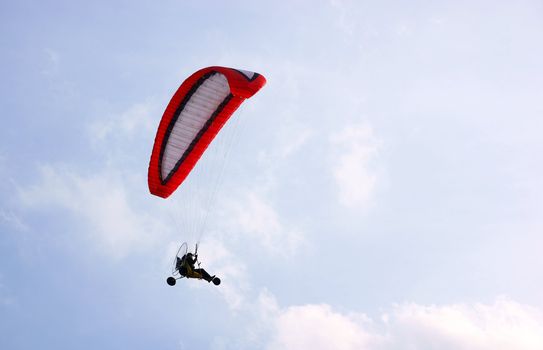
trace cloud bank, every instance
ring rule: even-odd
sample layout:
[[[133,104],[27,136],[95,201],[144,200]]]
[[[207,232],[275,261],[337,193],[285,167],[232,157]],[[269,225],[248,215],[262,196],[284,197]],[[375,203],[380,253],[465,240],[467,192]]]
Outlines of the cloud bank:
[[[122,258],[131,251],[141,249],[146,249],[155,244],[167,229],[162,222],[159,217],[148,214],[146,210],[136,207],[133,203],[137,202],[129,190],[130,186],[125,184],[131,180],[119,172],[105,170],[99,173],[83,175],[65,166],[44,165],[39,170],[39,180],[35,184],[19,188],[18,194],[21,205],[25,208],[40,211],[46,211],[56,209],[58,215],[63,215],[65,219],[75,221],[72,234],[84,234],[100,249],[108,255],[114,258]]]
[[[498,297],[493,303],[461,303],[445,305],[422,305],[414,303],[396,304],[391,310],[374,319],[363,313],[341,312],[326,304],[312,304],[280,308],[274,298],[266,292],[261,295],[259,305],[263,318],[268,324],[269,339],[264,348],[271,350],[309,349],[316,350],[334,349],[347,350],[389,350],[412,349],[422,350],[439,349],[500,350],[534,350],[543,348],[543,312],[537,308],[522,304],[505,297]]]

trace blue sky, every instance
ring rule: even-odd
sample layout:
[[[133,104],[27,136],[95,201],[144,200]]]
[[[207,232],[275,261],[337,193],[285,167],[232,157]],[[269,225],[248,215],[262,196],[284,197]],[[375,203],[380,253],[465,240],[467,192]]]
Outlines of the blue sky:
[[[90,3],[36,0],[0,3],[0,85],[3,126],[0,130],[0,343],[2,349],[56,348],[61,349],[190,349],[543,349],[543,264],[540,258],[543,245],[543,168],[541,164],[543,115],[543,5],[537,1],[358,2],[337,0],[268,2],[96,1]],[[256,71],[265,75],[269,83],[241,108],[234,140],[199,253],[204,267],[224,280],[219,288],[201,281],[185,281],[172,288],[165,283],[176,244],[197,239],[183,226],[192,220],[185,206],[207,187],[195,176],[168,201],[149,195],[146,182],[147,168],[156,128],[170,97],[184,79],[199,68],[218,65]],[[206,157],[199,172],[214,164],[212,157]]]

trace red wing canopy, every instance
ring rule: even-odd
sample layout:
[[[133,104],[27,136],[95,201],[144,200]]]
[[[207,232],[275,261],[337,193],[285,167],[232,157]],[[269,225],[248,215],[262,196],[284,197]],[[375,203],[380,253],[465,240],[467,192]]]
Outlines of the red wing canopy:
[[[163,115],[158,128],[151,156],[148,173],[148,183],[150,192],[155,195],[166,198],[172,194],[185,179],[196,164],[204,152],[224,125],[244,100],[252,96],[265,85],[266,80],[261,74],[235,69],[215,66],[202,69],[196,72],[183,82],[171,99]]]

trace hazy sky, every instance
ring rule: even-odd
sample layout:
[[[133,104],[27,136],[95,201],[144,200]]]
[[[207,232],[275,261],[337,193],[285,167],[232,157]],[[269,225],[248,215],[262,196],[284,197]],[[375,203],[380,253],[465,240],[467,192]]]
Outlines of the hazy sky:
[[[0,316],[0,349],[367,349],[375,350],[424,349],[543,349],[543,64],[543,3],[539,1],[227,1],[1,1],[0,5],[0,99],[3,125],[0,129]],[[267,78],[267,85],[236,114],[233,144],[199,252],[203,267],[222,278],[220,287],[197,280],[181,281],[173,288],[165,284],[176,245],[197,240],[184,227],[191,222],[191,190],[206,192],[205,182],[190,178],[184,189],[166,201],[148,194],[147,168],[156,128],[171,95],[190,73],[213,64],[259,72]]]

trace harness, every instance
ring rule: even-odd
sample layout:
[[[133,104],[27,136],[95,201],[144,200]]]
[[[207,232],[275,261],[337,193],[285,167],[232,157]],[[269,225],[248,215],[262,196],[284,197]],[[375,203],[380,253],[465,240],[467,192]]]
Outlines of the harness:
[[[194,271],[193,267],[188,262],[186,258],[186,256],[184,259],[180,259],[178,262],[179,265],[178,268],[180,274],[188,278],[195,278],[202,279],[202,275],[198,272]]]

